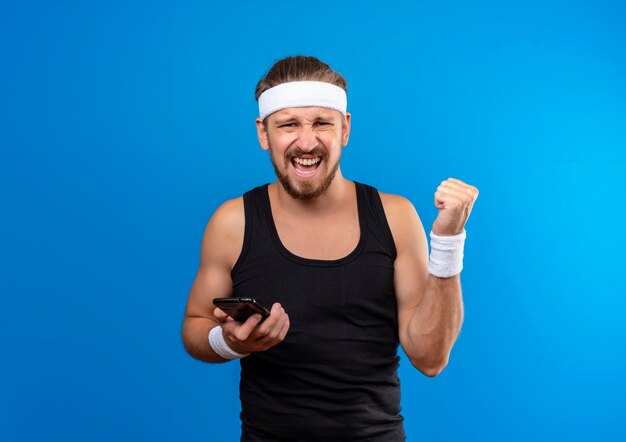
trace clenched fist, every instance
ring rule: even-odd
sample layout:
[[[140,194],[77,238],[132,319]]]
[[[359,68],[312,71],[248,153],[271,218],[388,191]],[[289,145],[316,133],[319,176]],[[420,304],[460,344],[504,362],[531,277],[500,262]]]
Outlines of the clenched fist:
[[[435,235],[446,236],[452,236],[462,232],[468,219],[475,201],[479,193],[478,189],[459,180],[454,178],[448,178],[439,185],[434,195],[435,208],[439,209],[439,213],[433,225],[432,230]]]

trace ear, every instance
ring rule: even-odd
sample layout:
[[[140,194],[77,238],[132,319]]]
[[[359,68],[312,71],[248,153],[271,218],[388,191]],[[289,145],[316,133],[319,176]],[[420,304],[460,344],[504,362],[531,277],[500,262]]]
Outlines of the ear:
[[[258,140],[263,150],[267,151],[269,149],[268,136],[267,131],[262,119],[260,118],[255,119],[257,131]]]
[[[343,131],[342,132],[342,147],[345,147],[348,143],[350,132],[351,115],[350,113],[346,113],[346,114],[343,118],[342,127]]]

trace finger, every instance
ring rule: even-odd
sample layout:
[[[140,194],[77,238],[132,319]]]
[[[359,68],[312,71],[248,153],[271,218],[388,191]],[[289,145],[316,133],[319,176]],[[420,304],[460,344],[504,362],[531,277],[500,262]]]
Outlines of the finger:
[[[455,178],[451,178],[451,177],[446,180],[447,181],[448,181],[463,185],[467,185],[467,184],[460,180]]]
[[[274,326],[265,334],[259,337],[258,340],[260,343],[265,344],[272,343],[273,346],[278,342],[278,338],[280,334],[286,323],[288,323],[288,317],[283,308],[280,308],[280,318]]]
[[[442,190],[438,190],[434,195],[434,203],[437,208],[440,209],[444,207],[459,203],[462,201],[458,196],[451,192]]]
[[[446,182],[442,182],[438,188],[438,190],[446,190],[452,193],[459,193],[463,195],[472,199],[475,197],[474,191],[470,188],[468,186],[460,185],[456,183]]]
[[[255,332],[257,339],[263,338],[269,334],[281,321],[284,314],[284,310],[280,304],[281,303],[274,303],[270,311],[270,315],[258,328]]]
[[[258,339],[257,343],[262,346],[266,349],[270,348],[276,345],[284,340],[290,326],[290,322],[287,314],[285,314],[283,320],[267,335]]]
[[[258,343],[267,345],[268,344],[274,345],[275,344],[284,323],[284,321],[280,321],[279,323],[266,334],[263,336],[258,338],[257,341]]]
[[[219,308],[215,308],[213,313],[217,321],[221,323],[227,322],[230,318],[232,320],[224,311]]]
[[[262,318],[261,314],[255,313],[248,318],[244,323],[235,330],[233,334],[234,334],[235,338],[241,341],[245,341],[250,335],[258,325]]]
[[[474,186],[465,183],[460,180],[452,178],[449,178],[441,183],[443,185],[453,186],[468,192],[473,198],[477,197],[479,193],[478,189]]]
[[[285,338],[290,327],[290,321],[288,315],[284,315],[286,316],[286,319],[284,324],[278,336],[279,342],[282,342]]]

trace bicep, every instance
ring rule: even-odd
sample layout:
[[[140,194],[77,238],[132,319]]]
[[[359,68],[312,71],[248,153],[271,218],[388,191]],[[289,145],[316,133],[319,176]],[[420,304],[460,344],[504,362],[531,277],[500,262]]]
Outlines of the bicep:
[[[212,302],[213,298],[231,296],[233,291],[231,276],[231,271],[240,253],[243,244],[244,226],[243,203],[239,200],[232,200],[219,208],[207,225],[202,242],[200,262],[199,268],[188,297],[185,318],[198,317],[215,320],[213,313],[215,307]]]
[[[394,287],[397,301],[399,333],[401,342],[404,342],[409,322],[413,312],[420,304],[423,298],[428,278],[428,245],[426,235],[420,219],[413,205],[407,199],[394,195],[386,195],[383,199],[384,208],[393,237],[397,252],[397,256],[394,265]]]
[[[208,265],[200,267],[189,293],[185,315],[186,318],[193,317],[200,317],[215,320],[213,313],[214,307],[212,300],[217,297],[227,297],[231,295],[232,291],[232,285],[229,272],[223,266],[215,265]]]

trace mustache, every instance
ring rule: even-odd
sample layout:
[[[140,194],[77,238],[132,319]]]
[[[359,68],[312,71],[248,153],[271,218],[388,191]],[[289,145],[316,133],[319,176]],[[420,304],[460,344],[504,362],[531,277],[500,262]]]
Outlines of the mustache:
[[[286,157],[289,161],[296,157],[300,157],[306,155],[318,157],[322,157],[322,159],[326,158],[327,154],[326,150],[325,150],[318,146],[308,151],[305,151],[298,147],[295,147],[287,152]]]

